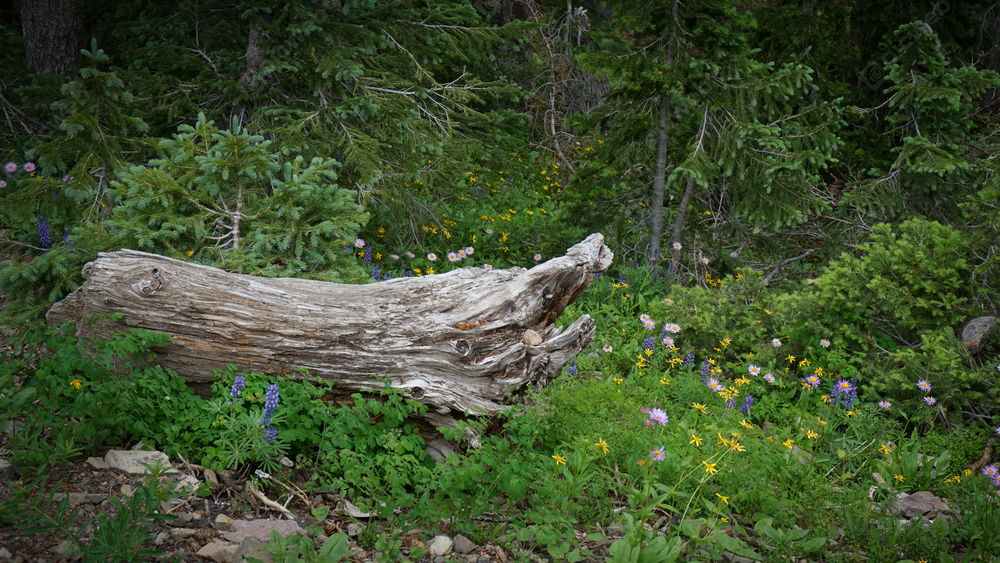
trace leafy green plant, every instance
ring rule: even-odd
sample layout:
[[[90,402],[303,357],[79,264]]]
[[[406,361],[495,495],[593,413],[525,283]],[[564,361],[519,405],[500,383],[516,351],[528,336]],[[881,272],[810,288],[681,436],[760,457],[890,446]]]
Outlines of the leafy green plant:
[[[335,534],[325,540],[317,553],[315,543],[310,537],[297,533],[284,538],[278,531],[272,530],[268,546],[261,547],[259,551],[267,551],[276,563],[335,563],[352,554],[348,548],[349,539],[347,535],[342,533]],[[249,557],[246,559],[252,563],[264,563],[261,559]]]

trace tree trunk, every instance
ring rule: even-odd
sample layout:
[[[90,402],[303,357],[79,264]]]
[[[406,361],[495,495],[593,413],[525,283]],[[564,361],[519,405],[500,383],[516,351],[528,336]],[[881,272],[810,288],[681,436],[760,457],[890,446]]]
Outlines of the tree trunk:
[[[20,7],[22,22],[22,28],[27,68],[34,71],[49,71],[53,73],[65,73],[69,80],[75,79],[79,70],[78,61],[81,45],[81,37],[85,30],[85,25],[81,15],[75,8],[75,0],[21,0]]]
[[[264,278],[242,275],[133,250],[105,253],[84,267],[85,284],[50,309],[46,318],[52,326],[74,321],[78,337],[92,337],[134,327],[170,334],[175,343],[157,349],[156,363],[179,373],[201,393],[216,379],[213,372],[235,363],[242,371],[305,377],[297,368],[308,368],[309,375],[332,382],[335,393],[346,397],[359,390],[382,387],[376,376],[387,375],[393,386],[442,415],[473,413],[492,414],[502,411],[505,396],[532,381],[544,386],[592,340],[595,322],[585,314],[564,330],[552,323],[591,284],[592,274],[608,268],[614,256],[595,233],[560,257],[531,268],[489,271],[470,267],[421,278],[402,278],[366,285],[348,285],[289,278]],[[95,315],[124,314],[120,321],[84,322]]]
[[[680,202],[672,233],[671,243],[680,243],[683,231],[683,226],[687,208],[692,197],[695,185],[695,179],[693,175],[689,175],[684,193]],[[681,253],[681,249],[675,247],[671,260],[670,270],[672,274],[677,274],[679,263]]]
[[[659,261],[661,255],[660,246],[662,234],[664,189],[666,173],[666,157],[668,136],[667,132],[669,104],[669,97],[668,93],[662,93],[660,97],[659,110],[659,122],[657,134],[657,146],[655,158],[655,164],[651,210],[652,226],[650,240],[650,258]]]

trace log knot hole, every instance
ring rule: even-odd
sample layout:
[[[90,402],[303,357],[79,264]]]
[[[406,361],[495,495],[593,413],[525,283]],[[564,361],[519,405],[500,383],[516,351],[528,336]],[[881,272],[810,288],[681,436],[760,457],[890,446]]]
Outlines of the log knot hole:
[[[464,339],[459,339],[454,343],[455,351],[464,356],[471,350],[471,346],[469,342]]]
[[[147,270],[143,270],[138,273],[128,281],[128,285],[135,294],[141,297],[152,297],[156,291],[164,288],[167,284],[159,268],[154,267]]]

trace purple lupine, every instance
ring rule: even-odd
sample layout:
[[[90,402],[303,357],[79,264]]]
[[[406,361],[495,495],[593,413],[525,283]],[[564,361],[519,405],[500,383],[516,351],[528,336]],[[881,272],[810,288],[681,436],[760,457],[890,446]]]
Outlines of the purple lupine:
[[[754,403],[754,399],[751,395],[747,395],[744,400],[743,404],[740,408],[740,412],[748,417],[750,415],[750,411]]]
[[[644,350],[653,350],[655,347],[655,337],[646,337],[643,342],[643,346]]]
[[[265,407],[263,417],[260,422],[265,425],[269,425],[272,417],[276,410],[279,402],[279,390],[277,384],[272,384],[267,387],[265,398]]]
[[[366,245],[364,251],[364,260],[366,264],[371,264],[372,260],[372,256],[371,247],[370,245]]]
[[[38,232],[41,244],[43,248],[48,248],[51,244],[51,239],[49,235],[48,228],[48,224],[44,217],[45,216],[40,216],[38,227]]]
[[[725,412],[736,407],[737,399],[736,397],[732,397],[726,401],[724,411]]]
[[[696,355],[692,352],[687,355],[683,364],[685,366],[690,366],[694,364],[695,356]]]
[[[245,388],[245,377],[241,375],[237,375],[231,388],[230,394],[230,398],[233,399],[241,397],[241,393]]]
[[[573,377],[577,376],[578,372],[578,368],[575,361],[575,357],[571,363],[569,367],[568,365],[567,371],[568,375]]]
[[[377,266],[373,268],[371,275],[375,282],[379,281],[380,277],[380,270]]]
[[[414,275],[413,271],[411,270],[407,270],[405,274],[405,277],[413,277]]]
[[[703,382],[707,383],[711,373],[711,364],[706,359],[701,366],[701,378]]]
[[[384,273],[382,278],[384,282],[385,281],[391,279],[392,279],[392,277],[391,273],[387,271],[387,272]]]
[[[266,429],[265,436],[265,440],[269,443],[273,443],[277,435],[277,431],[274,426],[270,426]]]
[[[69,231],[68,228],[64,228],[63,245],[71,248],[74,244],[68,239],[69,235]]]

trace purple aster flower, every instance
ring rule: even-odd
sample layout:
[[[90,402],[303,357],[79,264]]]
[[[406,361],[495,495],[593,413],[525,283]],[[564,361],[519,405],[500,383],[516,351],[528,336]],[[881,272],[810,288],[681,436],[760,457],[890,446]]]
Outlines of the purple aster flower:
[[[758,366],[751,364],[748,369],[748,371],[751,375],[755,376],[760,375],[761,371],[761,370]]]
[[[716,392],[720,392],[726,388],[720,384],[719,379],[711,378],[706,382],[706,386],[710,388],[711,390]]]
[[[437,256],[436,254],[432,252],[427,255],[427,260],[432,262],[437,260]]]
[[[364,240],[360,238],[359,238],[355,240],[354,245],[357,248],[363,248],[367,245],[366,244]]]
[[[647,318],[644,322],[643,320],[643,325],[646,330],[654,330],[656,325],[655,321],[651,319]]]
[[[782,345],[781,341],[777,338],[773,338],[771,342],[773,346],[777,348],[782,346]]]
[[[5,171],[8,175],[12,174],[16,171],[17,171],[18,166],[13,162],[7,162],[5,165],[4,169]]]
[[[537,262],[542,260],[542,256],[540,253],[536,253],[534,256],[534,260]]]
[[[991,464],[983,467],[982,472],[983,474],[989,476],[987,477],[995,478],[1000,475],[1000,470],[995,464]]]
[[[649,410],[649,418],[654,424],[658,424],[662,426],[668,426],[669,418],[663,409],[653,408]]]
[[[892,404],[891,402],[883,400],[878,403],[878,406],[883,409],[887,409],[891,408]]]
[[[661,461],[665,459],[665,450],[663,446],[660,447],[649,452],[653,460],[657,461]]]
[[[0,189],[7,187],[7,182],[2,180],[0,180]]]
[[[412,259],[415,258],[415,254],[411,251],[406,251],[405,254],[408,258]]]
[[[490,264],[485,264],[484,266],[484,270],[489,271],[493,270],[494,269],[492,265]]]
[[[470,256],[474,254],[474,247],[470,246],[464,249],[465,254],[466,256]]]
[[[820,383],[820,378],[815,375],[811,375],[807,377],[802,381],[814,389],[819,387]]]
[[[821,347],[826,348],[828,348],[830,345],[831,344],[829,340],[825,339],[821,339],[820,342]]]
[[[673,339],[669,337],[665,337],[662,341],[665,346],[672,348],[675,346],[674,340]]]
[[[750,415],[750,411],[754,403],[754,399],[751,395],[747,395],[744,400],[743,404],[740,408],[740,412],[748,417]]]
[[[926,392],[930,391],[932,388],[931,384],[926,380],[921,380],[917,382],[917,384],[918,388],[923,391]]]
[[[447,258],[452,262],[456,262],[460,260],[460,258],[458,254],[454,252],[450,252],[447,254]]]
[[[26,162],[23,166],[24,171],[30,173],[35,171],[36,167],[35,163],[28,161],[30,162]]]
[[[775,382],[775,378],[771,373],[767,373],[762,377],[769,383],[773,383]]]
[[[240,397],[242,392],[245,388],[245,376],[241,375],[237,375],[231,388],[230,398],[234,399]]]
[[[398,261],[400,258],[400,256],[396,254],[392,253],[394,254],[390,254],[390,258],[395,261]]]
[[[929,406],[934,406],[936,403],[936,398],[930,396],[927,396],[923,397],[924,402]]]
[[[44,217],[40,216],[38,227],[38,232],[41,244],[43,248],[48,248],[51,244],[51,239],[49,235],[48,228],[48,224]]]

